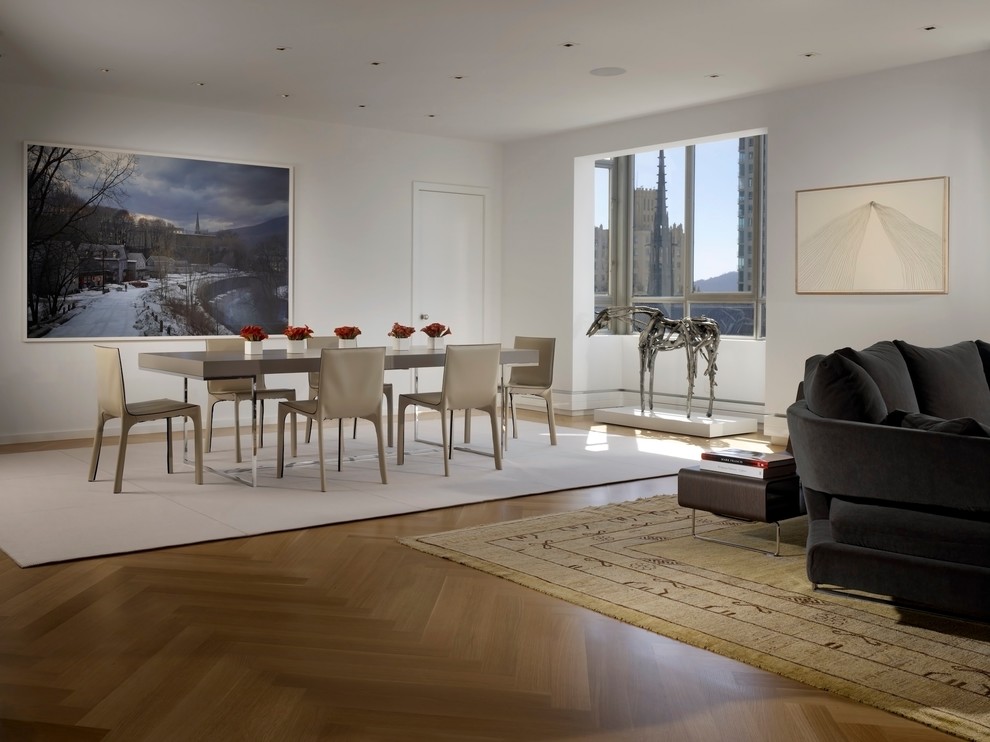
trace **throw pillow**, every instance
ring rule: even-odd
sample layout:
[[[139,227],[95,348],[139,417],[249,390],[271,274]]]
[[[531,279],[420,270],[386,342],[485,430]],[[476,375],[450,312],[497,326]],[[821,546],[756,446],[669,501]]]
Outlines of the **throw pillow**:
[[[879,387],[887,410],[900,409],[910,412],[920,412],[918,400],[916,396],[913,381],[904,358],[892,341],[881,341],[859,351],[846,347],[835,352],[853,361],[866,370]]]
[[[885,417],[881,424],[895,427],[899,427],[980,437],[990,437],[990,427],[986,426],[971,418],[944,419],[920,413],[908,413],[896,409]]]
[[[807,362],[804,385],[805,397],[809,410],[823,417],[860,422],[879,423],[886,416],[887,410],[878,386],[865,370],[847,358],[834,353],[827,356],[814,356]]]
[[[982,361],[974,341],[965,341],[948,346],[935,348],[924,348],[915,346],[897,339],[895,343],[905,359],[915,386],[920,412],[944,419],[971,417],[985,424],[990,424],[990,387],[987,383]]]

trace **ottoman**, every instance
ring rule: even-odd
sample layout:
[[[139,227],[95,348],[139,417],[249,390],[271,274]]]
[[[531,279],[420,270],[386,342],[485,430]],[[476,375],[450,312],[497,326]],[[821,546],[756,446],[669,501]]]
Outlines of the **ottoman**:
[[[779,556],[780,530],[779,521],[798,516],[804,513],[800,495],[799,479],[796,475],[770,479],[760,479],[702,470],[697,466],[680,469],[678,476],[678,505],[692,508],[692,534],[695,538]],[[774,552],[697,534],[695,527],[695,513],[698,509],[739,520],[775,524],[776,540]]]

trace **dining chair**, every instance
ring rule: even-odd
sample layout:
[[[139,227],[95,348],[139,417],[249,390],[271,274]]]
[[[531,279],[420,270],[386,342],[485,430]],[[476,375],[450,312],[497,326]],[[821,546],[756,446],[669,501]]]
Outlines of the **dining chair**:
[[[500,344],[447,345],[441,392],[418,392],[399,395],[398,418],[397,465],[402,465],[404,461],[404,443],[405,409],[410,405],[429,408],[438,411],[440,415],[444,468],[444,475],[449,477],[449,462],[453,449],[451,438],[454,411],[463,410],[469,413],[473,409],[488,413],[491,420],[493,448],[496,470],[502,469],[498,414],[498,382],[501,348]]]
[[[199,405],[166,398],[135,402],[127,402],[120,353],[117,347],[95,346],[97,362],[97,394],[98,416],[88,481],[95,481],[102,445],[105,422],[119,417],[121,426],[113,493],[121,493],[124,463],[129,431],[133,425],[143,422],[166,419],[166,469],[168,473],[173,473],[172,430],[172,417],[186,417],[192,421],[194,432],[195,482],[201,485],[203,481],[203,451],[201,409]]]
[[[394,400],[393,387],[391,383],[383,383],[382,393],[386,400],[387,420],[387,444],[390,449],[394,444],[393,434],[394,426]],[[308,339],[308,348],[337,348],[340,340],[335,336],[313,336]],[[310,400],[317,398],[319,384],[319,372],[310,372],[308,377],[309,395]],[[312,419],[307,419],[305,440],[308,444],[311,439]],[[352,436],[357,438],[357,419],[355,418]]]
[[[208,413],[206,451],[211,452],[212,446],[214,408],[217,403],[227,401],[234,402],[235,452],[236,462],[241,463],[242,456],[239,411],[241,402],[252,400],[252,380],[248,377],[243,378],[207,380],[208,404]],[[263,447],[264,415],[264,399],[283,399],[294,400],[296,396],[295,388],[266,388],[264,376],[260,375],[256,382],[255,395],[259,403],[258,430],[258,446]],[[241,338],[218,338],[206,340],[206,351],[214,351],[243,352],[244,342]]]
[[[314,399],[279,402],[277,417],[277,478],[284,477],[284,433],[286,416],[291,413],[302,415],[316,423],[320,471],[321,491],[326,491],[323,420],[338,419],[338,471],[341,470],[343,451],[343,420],[349,418],[368,420],[375,426],[381,482],[387,485],[387,478],[382,428],[381,398],[384,379],[385,347],[360,347],[356,348],[322,348],[317,395]],[[291,454],[294,458],[297,454],[294,441]]]
[[[514,401],[516,395],[538,396],[542,398],[546,404],[550,441],[550,445],[557,445],[557,439],[552,394],[555,346],[555,337],[541,337],[515,336],[514,347],[522,349],[533,349],[539,351],[539,363],[534,366],[513,366],[503,391],[507,397],[511,416],[513,438],[518,438],[516,411]]]

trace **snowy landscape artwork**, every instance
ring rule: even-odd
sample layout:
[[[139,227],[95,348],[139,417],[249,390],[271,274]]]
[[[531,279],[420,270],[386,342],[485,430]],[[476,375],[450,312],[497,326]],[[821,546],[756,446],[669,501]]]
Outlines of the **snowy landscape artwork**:
[[[239,163],[26,142],[26,340],[110,339],[234,335],[246,324],[259,324],[270,333],[280,333],[289,321],[291,261],[292,171],[291,167]]]

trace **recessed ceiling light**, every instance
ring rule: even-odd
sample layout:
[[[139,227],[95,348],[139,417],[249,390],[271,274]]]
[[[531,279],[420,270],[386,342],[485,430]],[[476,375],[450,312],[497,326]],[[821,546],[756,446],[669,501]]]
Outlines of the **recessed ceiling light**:
[[[932,31],[937,29],[937,26],[933,25],[929,25],[922,28],[922,30],[927,31]]]
[[[107,73],[111,72],[111,68],[107,68],[103,67],[105,68],[101,68],[98,70],[102,73]]]
[[[626,73],[626,69],[619,67],[601,67],[590,70],[590,74],[596,76],[608,77],[611,76],[618,76]]]
[[[820,56],[820,53],[812,51],[811,52],[807,52],[802,54],[802,56],[806,58],[810,58],[818,56]]]
[[[572,48],[578,46],[579,44],[575,42],[564,42],[558,45],[565,48]]]
[[[465,79],[465,75],[452,75],[450,79],[461,80]]]
[[[357,108],[363,108],[361,109],[368,107],[364,104],[358,104]]]
[[[431,118],[435,118],[436,116],[436,114],[427,114],[426,117]]]
[[[382,64],[381,62],[377,61],[373,61],[369,63],[372,65],[370,66],[381,66]]]
[[[197,81],[197,82],[190,83],[194,86],[200,87],[204,87],[206,84],[205,82]]]
[[[290,97],[290,94],[286,93],[284,93],[280,96],[284,99],[286,99]]]
[[[722,76],[718,73],[714,73],[706,75],[706,78],[713,79],[717,79],[721,77]]]
[[[287,51],[291,49],[291,47],[285,46],[279,46],[275,47],[275,50],[281,52]]]

